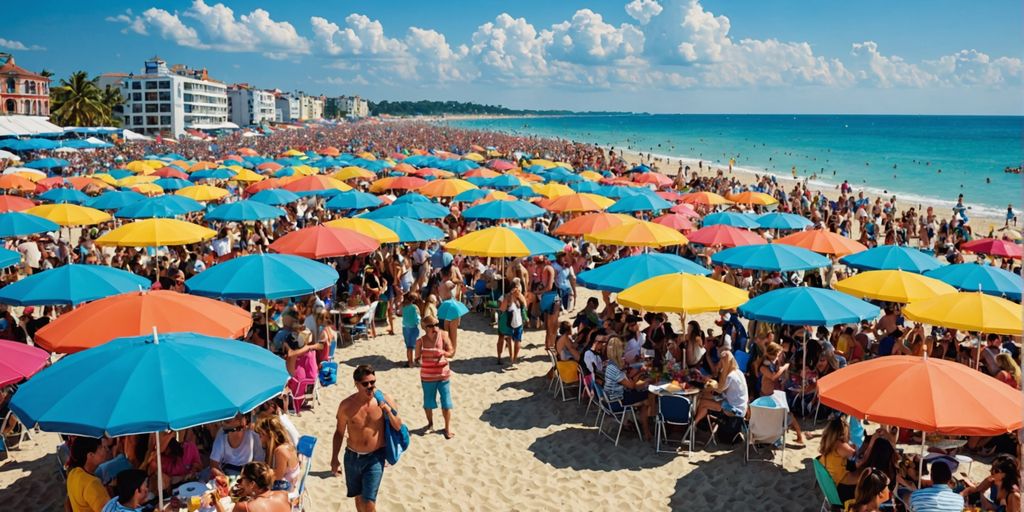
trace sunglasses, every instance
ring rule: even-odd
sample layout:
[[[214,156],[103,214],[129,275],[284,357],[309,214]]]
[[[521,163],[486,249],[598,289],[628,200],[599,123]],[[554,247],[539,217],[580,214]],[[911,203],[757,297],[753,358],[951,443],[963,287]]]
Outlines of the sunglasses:
[[[375,386],[376,380],[373,380],[369,381],[361,381],[360,383],[363,387],[368,388],[376,387]]]
[[[231,433],[238,432],[243,430],[243,427],[239,426],[237,427],[232,427],[223,429],[225,433]]]
[[[433,324],[428,324],[424,327],[427,328],[434,328],[439,326],[439,324],[437,323],[431,323]]]

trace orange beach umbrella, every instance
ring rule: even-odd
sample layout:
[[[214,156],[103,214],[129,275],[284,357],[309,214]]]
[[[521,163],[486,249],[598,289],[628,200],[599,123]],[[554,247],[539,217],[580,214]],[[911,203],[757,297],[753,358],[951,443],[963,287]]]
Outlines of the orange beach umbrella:
[[[601,231],[627,223],[639,222],[639,220],[629,215],[599,212],[583,215],[566,222],[555,229],[553,234],[560,236],[581,236]]]
[[[816,229],[798,232],[776,240],[775,243],[787,244],[799,247],[823,254],[843,256],[863,251],[867,249],[863,244],[835,233],[822,229]]]
[[[292,232],[278,239],[269,246],[270,251],[286,254],[291,254],[316,259],[352,255],[364,254],[377,250],[380,246],[380,242],[376,239],[353,230],[322,225],[317,225]]]

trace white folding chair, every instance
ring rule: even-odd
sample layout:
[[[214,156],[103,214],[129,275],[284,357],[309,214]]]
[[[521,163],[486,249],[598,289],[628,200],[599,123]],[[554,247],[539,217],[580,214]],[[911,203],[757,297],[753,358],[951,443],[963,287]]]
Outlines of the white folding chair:
[[[369,306],[368,311],[361,316],[357,323],[348,327],[351,340],[354,341],[358,338],[364,338],[368,339],[371,328],[371,323],[375,322],[375,316],[379,301],[374,301]]]
[[[13,414],[13,411],[9,411],[0,425],[0,429],[5,428],[13,420],[15,422],[15,431],[3,437],[17,437],[17,447],[20,449],[21,444],[26,440],[32,440],[32,430],[23,424],[18,417]],[[11,446],[7,446],[9,450]]]
[[[557,355],[553,349],[546,349],[551,365],[551,369],[552,377],[549,381],[548,392],[551,392],[554,388],[557,378],[558,380]]]
[[[605,393],[601,393],[599,404],[602,410],[598,426],[600,433],[609,439],[614,441],[615,446],[617,446],[621,435],[621,433],[627,414],[631,416],[637,431],[638,435],[642,440],[642,433],[640,429],[640,425],[636,415],[635,408],[631,405],[624,405],[621,400],[609,401]],[[618,425],[615,437],[611,437],[610,433],[606,433],[603,428],[604,420],[610,416]]]
[[[771,459],[750,459],[751,448],[757,452],[757,445],[762,444],[776,445],[781,443],[782,451],[780,465],[784,463],[785,449],[785,439],[789,410],[783,404],[779,404],[774,396],[765,396],[753,401],[749,406],[750,410],[750,417],[744,428],[745,448],[744,457],[745,463],[751,460],[759,460],[769,462],[774,462],[774,452]]]
[[[296,488],[291,491],[288,496],[293,506],[292,507],[293,512],[304,512],[307,508],[308,494],[305,483],[311,467],[313,450],[317,442],[317,438],[309,435],[300,437],[296,448],[298,453],[300,464],[302,464],[302,474]]]
[[[656,434],[656,453],[677,453],[677,450],[662,450],[661,446],[663,437],[667,445],[669,441],[666,429],[669,425],[687,427],[679,441],[680,448],[686,443],[692,451],[694,444],[694,431],[691,419],[692,404],[687,397],[676,395],[664,395],[658,397],[658,412],[655,420]]]

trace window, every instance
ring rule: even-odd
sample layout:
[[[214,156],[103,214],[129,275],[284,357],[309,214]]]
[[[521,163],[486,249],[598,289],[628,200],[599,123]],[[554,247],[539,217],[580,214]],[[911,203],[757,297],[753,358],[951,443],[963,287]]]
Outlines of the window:
[[[148,101],[154,101],[154,102],[158,100],[158,94],[155,92],[146,92],[145,95],[145,100]]]
[[[141,102],[142,100],[142,93],[132,93],[132,101],[137,102]]]
[[[158,93],[159,101],[170,101],[171,99],[171,95],[169,91],[162,91]]]
[[[134,116],[133,119],[133,124],[136,125],[142,125],[143,123],[143,117],[141,116]]]
[[[12,113],[16,111],[16,107],[15,102],[13,99],[8,99],[5,103],[5,111],[9,113]]]
[[[169,89],[170,87],[170,81],[160,81],[159,84],[159,88],[162,89]]]
[[[145,87],[146,90],[153,90],[157,88],[157,82],[153,81],[147,81]]]
[[[132,90],[141,90],[141,82],[132,82],[131,87]]]
[[[142,113],[143,111],[143,105],[139,103],[136,103],[132,105],[132,113]]]
[[[146,124],[152,125],[156,125],[159,124],[159,116],[146,116]]]
[[[164,113],[168,113],[171,112],[171,105],[168,103],[164,103],[160,104],[160,112]]]
[[[171,123],[171,117],[169,116],[161,116],[160,119],[162,125],[170,125]]]
[[[154,113],[158,112],[158,105],[156,104],[146,104],[145,107],[145,112],[148,113]]]

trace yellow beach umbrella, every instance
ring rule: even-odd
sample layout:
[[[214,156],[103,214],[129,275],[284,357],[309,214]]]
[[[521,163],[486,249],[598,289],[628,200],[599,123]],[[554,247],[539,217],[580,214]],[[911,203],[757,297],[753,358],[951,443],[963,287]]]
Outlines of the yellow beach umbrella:
[[[66,203],[59,204],[48,204],[36,206],[25,211],[25,212],[45,218],[61,226],[81,226],[92,225],[107,221],[111,219],[110,215],[103,211],[87,207]]]
[[[653,277],[624,290],[617,295],[616,301],[623,306],[653,312],[698,313],[711,312],[735,308],[749,300],[747,292],[719,281],[692,274],[677,273]]]
[[[167,163],[161,160],[153,159],[142,160],[143,164],[144,163],[155,170],[167,165]]]
[[[151,183],[161,178],[157,176],[149,175],[136,175],[134,176],[128,176],[119,180],[117,180],[115,184],[120,187],[133,187],[133,186],[145,183]]]
[[[533,191],[548,198],[555,198],[561,196],[575,194],[576,192],[567,186],[560,183],[551,182],[546,184],[532,186]]]
[[[664,247],[687,244],[688,240],[678,231],[670,227],[647,221],[638,221],[636,222],[626,223],[590,234],[584,236],[585,240],[601,244],[631,247]]]
[[[550,211],[555,212],[586,212],[601,211],[606,209],[614,203],[612,199],[594,194],[584,193],[573,193],[571,194],[561,195],[540,203],[541,206]]]
[[[514,231],[504,226],[498,226],[472,232],[449,242],[445,246],[449,252],[470,256],[487,257],[524,257],[529,256],[533,253]]]
[[[290,149],[282,153],[283,156],[304,156],[304,153],[294,149]]]
[[[130,189],[142,194],[149,196],[160,195],[164,193],[164,189],[158,185],[154,183],[141,183],[130,187]]]
[[[695,192],[691,193],[685,194],[680,198],[682,202],[693,204],[702,204],[714,206],[714,205],[731,204],[733,202],[718,194],[711,192]]]
[[[107,184],[112,186],[117,185],[117,181],[114,177],[107,173],[98,173],[92,175],[92,178],[103,182]]]
[[[956,289],[941,281],[915,273],[898,270],[879,270],[863,272],[836,283],[835,289],[844,293],[860,298],[865,298],[898,303],[910,303],[920,300],[946,294],[956,293]]]
[[[297,165],[291,167],[299,174],[305,176],[309,176],[313,175],[318,174],[318,169],[314,167],[306,165]]]
[[[219,167],[217,163],[206,161],[200,161],[191,165],[188,169],[189,173],[198,171],[203,170],[215,169]]]
[[[366,160],[374,161],[378,158],[372,153],[365,151],[364,152],[358,153],[357,156]]]
[[[480,162],[486,159],[483,155],[475,152],[471,152],[463,156],[464,159],[476,162]]]
[[[202,202],[218,200],[228,195],[228,191],[222,188],[209,185],[192,185],[176,191],[176,195],[187,197]]]
[[[353,179],[362,179],[371,180],[376,178],[376,176],[373,172],[363,168],[355,166],[348,166],[330,175],[338,180],[345,181]]]
[[[461,179],[454,178],[450,179],[442,179],[431,181],[416,191],[428,197],[436,198],[439,197],[452,197],[468,190],[477,189],[476,185]]]
[[[560,162],[554,162],[554,165],[558,167],[562,167],[571,171],[575,169],[573,167],[571,164],[564,162],[558,161]]]
[[[107,233],[96,240],[96,244],[102,246],[145,247],[183,245],[196,243],[213,238],[217,232],[205,227],[176,219],[155,218],[135,221],[124,225]]]
[[[150,174],[154,172],[158,167],[154,167],[149,164],[145,161],[133,161],[126,164],[125,168],[130,171],[141,174]],[[160,165],[162,168],[163,164]]]
[[[549,169],[555,167],[556,163],[546,159],[534,159],[530,161],[530,165],[539,165],[545,168],[545,169]]]
[[[240,168],[232,179],[232,181],[248,183],[258,182],[266,179],[266,176],[261,175],[251,170],[243,168]]]
[[[958,292],[913,302],[903,308],[903,314],[909,320],[953,329],[1009,335],[1022,335],[1022,316],[1021,305],[1012,301],[978,292]]]
[[[340,218],[324,223],[330,227],[348,229],[370,237],[375,239],[381,243],[395,243],[399,242],[399,236],[392,230],[370,219],[354,217],[355,218]]]
[[[599,181],[604,178],[602,175],[594,171],[587,170],[579,173],[579,176],[589,181],[593,181],[595,182]]]
[[[755,205],[759,205],[766,206],[779,203],[775,198],[767,194],[759,192],[748,191],[738,194],[729,196],[728,199],[738,204]]]
[[[35,183],[47,177],[45,174],[41,174],[33,172],[19,171],[20,172],[13,173],[13,175],[27,180],[32,183]],[[26,184],[25,189],[27,191],[34,191],[34,187],[29,187]]]

